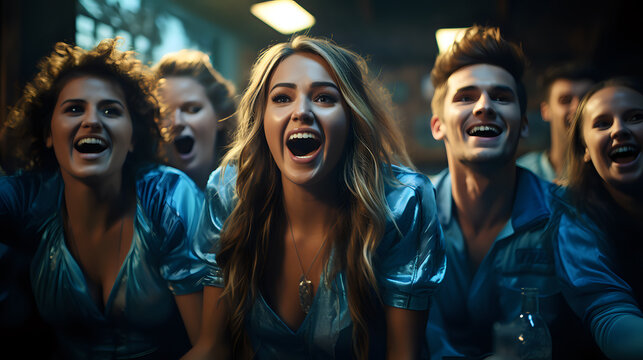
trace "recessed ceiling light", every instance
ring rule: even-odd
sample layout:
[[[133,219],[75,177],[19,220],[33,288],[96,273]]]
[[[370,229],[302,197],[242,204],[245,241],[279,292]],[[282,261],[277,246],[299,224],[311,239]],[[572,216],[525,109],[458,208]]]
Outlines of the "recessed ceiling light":
[[[449,47],[455,42],[459,41],[463,36],[465,32],[468,28],[444,28],[436,31],[436,39],[440,53],[446,52]]]
[[[289,34],[312,27],[315,23],[315,18],[293,0],[275,0],[258,3],[251,6],[250,10],[252,14],[276,30],[283,34]]]

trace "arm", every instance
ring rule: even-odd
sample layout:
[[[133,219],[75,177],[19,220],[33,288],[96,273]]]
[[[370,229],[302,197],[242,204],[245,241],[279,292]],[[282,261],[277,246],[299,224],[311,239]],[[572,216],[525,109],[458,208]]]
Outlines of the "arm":
[[[590,330],[597,344],[610,359],[643,359],[643,315],[633,295],[630,287],[616,272],[610,250],[610,243],[604,240],[600,231],[591,228],[591,224],[588,219],[582,224],[566,216],[562,216],[557,230],[558,234],[554,247],[556,270],[564,297],[570,306]]]
[[[638,309],[636,307],[624,305],[610,304],[602,308],[594,314],[592,314],[590,326],[595,339],[602,351],[611,359],[625,360],[634,359],[640,359],[643,355],[643,317],[636,313]]]
[[[201,326],[203,299],[203,292],[196,292],[191,294],[179,295],[175,295],[175,300],[192,345],[194,345],[199,337],[199,333]]]
[[[227,325],[227,318],[228,314],[227,307],[223,301],[219,301],[224,288],[209,286],[205,286],[203,294],[203,316],[200,335],[194,347],[181,359],[186,360],[213,359],[215,356],[219,359],[231,359],[230,340],[228,336]]]
[[[419,359],[422,351],[422,346],[424,339],[424,333],[427,317],[427,312],[402,309],[389,306],[385,306],[385,314],[387,330],[387,350],[386,359]]]

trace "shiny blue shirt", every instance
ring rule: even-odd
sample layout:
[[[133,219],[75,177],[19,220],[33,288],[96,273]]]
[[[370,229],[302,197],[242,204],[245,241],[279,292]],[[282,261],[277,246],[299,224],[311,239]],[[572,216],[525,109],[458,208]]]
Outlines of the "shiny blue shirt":
[[[161,358],[177,358],[189,349],[189,342],[173,296],[202,290],[201,280],[207,268],[192,253],[192,241],[202,204],[203,195],[189,178],[177,170],[159,165],[140,173],[136,180],[137,205],[132,242],[104,308],[100,309],[91,297],[82,269],[66,246],[61,209],[63,198],[63,182],[59,173],[28,173],[24,175],[0,178],[0,228],[4,231],[3,241],[13,246],[31,248],[34,252],[31,268],[31,282],[37,305],[44,320],[52,325],[57,335],[64,359]]]
[[[445,234],[448,267],[442,284],[435,294],[427,328],[427,339],[432,360],[447,357],[478,357],[492,352],[493,323],[511,321],[519,315],[521,307],[521,287],[534,287],[539,289],[540,312],[549,323],[558,312],[561,301],[560,291],[556,278],[551,243],[543,237],[551,215],[549,201],[552,184],[540,179],[527,170],[517,167],[517,183],[511,217],[497,237],[476,271],[471,269],[466,244],[455,214],[450,175],[447,168],[436,177],[437,202],[439,219]]]
[[[381,296],[385,305],[412,310],[427,310],[432,293],[441,281],[445,271],[444,240],[437,216],[433,186],[425,176],[400,167],[393,167],[393,172],[400,184],[386,187],[386,197],[393,220],[387,222],[385,234],[377,247],[375,269]],[[341,272],[334,278],[330,279],[323,273],[311,309],[298,329],[290,329],[271,308],[259,292],[246,318],[246,329],[258,359],[343,359],[352,357],[351,321],[347,303],[345,274]],[[211,174],[206,191],[206,204],[202,216],[199,253],[209,263],[211,271],[205,285],[222,287],[224,282],[221,271],[216,262],[216,254],[211,252],[218,240],[223,223],[236,204],[235,191],[236,168],[228,167],[223,178],[220,169]],[[371,352],[372,358],[385,357],[385,342],[384,332],[371,332],[370,342],[384,351]]]

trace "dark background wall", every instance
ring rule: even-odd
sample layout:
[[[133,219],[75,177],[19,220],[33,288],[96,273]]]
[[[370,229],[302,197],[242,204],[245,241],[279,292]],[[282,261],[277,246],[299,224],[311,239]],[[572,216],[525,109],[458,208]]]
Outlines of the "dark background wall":
[[[529,98],[530,137],[522,142],[519,153],[548,146],[548,126],[541,120],[538,108],[543,93],[537,84],[538,77],[548,65],[567,60],[585,60],[594,62],[606,76],[625,75],[643,78],[643,43],[640,33],[640,14],[634,0],[584,1],[547,0],[535,1],[505,0],[452,1],[438,0],[411,1],[405,0],[299,0],[299,4],[316,16],[316,24],[307,32],[311,35],[328,37],[368,58],[373,75],[379,78],[392,93],[400,124],[407,139],[407,149],[418,167],[428,172],[435,172],[445,165],[443,145],[432,139],[429,128],[430,111],[428,100],[422,93],[423,79],[427,78],[438,51],[434,36],[437,29],[447,27],[464,27],[476,24],[499,26],[506,38],[520,43],[530,60],[530,67],[525,77]],[[75,19],[78,7],[75,0],[46,1],[42,0],[6,1],[2,1],[2,41],[0,57],[1,122],[5,118],[7,110],[16,100],[24,83],[34,75],[38,59],[49,53],[56,41],[75,39]],[[246,85],[249,67],[260,50],[273,43],[287,40],[289,36],[278,33],[250,14],[249,6],[257,1],[245,0],[166,0],[167,6],[180,10],[185,18],[215,25],[235,40],[234,64],[227,74],[241,91]],[[221,48],[213,51],[225,57],[227,43],[217,40]],[[203,43],[209,41],[207,34],[191,34]],[[141,0],[142,6],[160,6],[158,2]]]

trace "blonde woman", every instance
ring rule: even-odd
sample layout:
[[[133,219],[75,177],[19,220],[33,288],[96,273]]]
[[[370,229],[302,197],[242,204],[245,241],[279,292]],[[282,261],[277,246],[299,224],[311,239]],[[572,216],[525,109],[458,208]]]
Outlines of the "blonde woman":
[[[189,358],[306,358],[317,359],[348,358],[417,358],[422,355],[425,320],[431,294],[442,278],[445,268],[444,239],[437,219],[433,187],[426,177],[397,164],[409,164],[400,135],[389,114],[385,98],[378,95],[379,89],[368,81],[366,64],[359,56],[326,40],[299,36],[288,42],[275,45],[263,52],[253,67],[249,86],[240,103],[238,118],[240,123],[232,149],[224,158],[222,167],[211,175],[206,191],[207,203],[202,219],[203,256],[211,265],[210,275],[206,281],[202,335]]]

